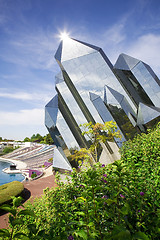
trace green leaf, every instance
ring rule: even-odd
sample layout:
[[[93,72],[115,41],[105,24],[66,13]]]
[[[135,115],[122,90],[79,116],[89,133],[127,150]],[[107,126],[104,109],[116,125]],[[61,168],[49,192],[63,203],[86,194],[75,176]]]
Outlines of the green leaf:
[[[12,226],[19,225],[23,225],[24,221],[23,223],[23,220],[19,219],[16,219],[11,222]]]
[[[129,231],[128,230],[124,230],[126,231],[123,231],[114,236],[114,240],[122,240],[127,239],[127,240],[131,239],[131,236]]]
[[[78,225],[80,226],[84,226],[86,223],[85,222],[80,220]]]
[[[91,227],[95,226],[94,225],[94,224],[95,223],[91,222],[86,226]]]
[[[127,239],[127,240],[131,239],[131,235],[130,232],[123,227],[121,226],[116,226],[113,230],[111,236],[113,237],[110,239],[118,240],[122,240]]]
[[[36,234],[37,232],[36,225],[34,224],[31,224],[27,225],[27,227],[32,233]]]
[[[7,204],[5,204],[1,206],[0,209],[5,210],[7,212],[9,212],[15,216],[16,214],[16,210],[14,208]]]
[[[78,238],[78,236],[84,239],[85,240],[89,239],[88,238],[87,234],[84,230],[80,230],[80,231],[75,232],[75,234]]]
[[[22,202],[23,198],[19,196],[20,197],[11,197],[13,200],[13,206],[16,207],[20,206],[21,202]]]
[[[17,214],[18,216],[23,215],[27,215],[35,217],[34,211],[30,210],[22,210]]]
[[[76,212],[77,215],[85,216],[85,213],[83,212]]]
[[[105,202],[109,205],[113,204],[114,202],[115,204],[115,200],[109,199],[108,198]]]
[[[26,234],[22,233],[18,232],[20,233],[16,233],[14,236],[14,240],[16,238],[26,240],[30,240],[30,239]]]
[[[131,238],[130,232],[127,230],[123,231],[122,231],[116,234],[112,235],[112,238],[110,239],[119,240],[124,240],[125,239],[130,240]]]
[[[122,206],[121,213],[124,215],[128,215],[129,211],[130,213],[130,208],[129,204],[126,203],[123,207]]]
[[[140,232],[138,232],[134,235],[134,239],[143,240],[149,240],[148,236],[144,233],[139,231]]]
[[[9,223],[11,223],[12,225],[12,223],[15,218],[16,217],[13,217],[10,213],[9,218]]]
[[[122,186],[122,188],[124,191],[128,193],[129,192],[129,188],[124,186]]]
[[[0,237],[9,237],[10,235],[9,231],[6,229],[0,229]]]
[[[85,202],[87,200],[83,197],[79,197],[75,200],[78,202]]]

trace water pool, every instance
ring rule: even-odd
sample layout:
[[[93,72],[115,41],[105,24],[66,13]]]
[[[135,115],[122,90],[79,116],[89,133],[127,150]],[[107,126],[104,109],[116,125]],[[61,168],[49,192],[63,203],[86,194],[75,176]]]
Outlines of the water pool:
[[[11,174],[8,174],[3,172],[2,170],[5,168],[9,168],[9,167],[11,163],[12,162],[8,162],[1,160],[0,161],[0,185],[4,185],[2,184],[8,183],[14,181],[20,181],[20,182],[24,180],[24,176],[23,175],[18,173],[19,174],[13,174],[15,173]]]

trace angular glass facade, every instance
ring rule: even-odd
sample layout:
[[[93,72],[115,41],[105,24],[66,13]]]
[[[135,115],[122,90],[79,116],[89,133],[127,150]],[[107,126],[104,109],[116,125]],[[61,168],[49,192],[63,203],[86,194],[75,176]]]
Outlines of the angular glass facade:
[[[61,42],[55,55],[55,59],[59,65],[61,71],[56,77],[56,82],[55,86],[57,94],[46,106],[45,124],[58,148],[68,147],[68,149],[73,148],[88,147],[88,139],[81,135],[81,130],[79,125],[88,122],[96,123],[97,122],[102,123],[113,120],[117,123],[118,128],[121,132],[122,137],[122,141],[115,140],[119,147],[126,139],[132,138],[137,131],[145,131],[147,124],[153,120],[159,118],[160,112],[160,81],[150,67],[146,64],[139,60],[123,54],[120,55],[114,67],[105,54],[100,48],[84,42],[69,38]],[[148,111],[144,111],[147,107]]]
[[[115,65],[114,64],[114,69],[117,74],[120,78],[122,82],[128,90],[128,88],[127,84],[129,84],[133,86],[132,91],[134,92],[130,92],[130,93],[133,97],[137,103],[138,106],[140,102],[141,102],[145,104],[157,107],[160,107],[160,81],[153,71],[148,65],[141,61],[124,54],[121,54],[118,59]],[[119,72],[123,72],[127,79],[127,81],[123,81],[125,80],[120,76]],[[139,102],[137,102],[137,98],[135,96],[134,98],[134,94],[138,94],[139,96]]]

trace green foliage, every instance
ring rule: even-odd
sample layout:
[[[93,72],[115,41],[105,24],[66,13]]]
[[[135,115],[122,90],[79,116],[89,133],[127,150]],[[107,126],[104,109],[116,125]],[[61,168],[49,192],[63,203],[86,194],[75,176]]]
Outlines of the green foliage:
[[[27,137],[24,139],[24,142],[31,142],[31,139]]]
[[[31,174],[31,178],[34,179],[34,178],[38,176],[36,175],[38,174],[35,173]]]
[[[118,108],[117,106],[112,106],[114,105],[110,104],[108,106],[110,110],[111,111],[114,118],[115,119],[116,119],[118,125],[120,126],[123,133],[124,135],[125,133],[125,137],[128,141],[128,139],[132,139],[137,133],[136,127],[133,127],[133,126],[128,118],[128,117],[122,108]]]
[[[33,203],[29,203],[26,205],[26,209],[34,211],[36,218],[23,216],[23,221],[26,225],[22,227],[22,233],[27,234],[28,225],[29,226],[33,224],[38,231],[44,231],[46,239],[105,239],[113,240],[148,239],[158,240],[160,236],[160,231],[159,227],[160,219],[160,211],[158,203],[160,195],[160,193],[156,193],[152,199],[153,192],[148,194],[144,189],[144,183],[143,179],[139,179],[140,183],[139,189],[133,180],[132,172],[129,165],[125,162],[121,160],[109,165],[105,166],[98,163],[93,166],[95,167],[81,168],[79,173],[74,169],[71,175],[70,183],[66,184],[59,182],[59,187],[56,189],[46,189],[42,198],[36,199]]]
[[[143,185],[144,191],[151,195],[152,200],[156,195],[157,191],[160,191],[159,187],[160,175],[160,166],[159,168],[160,162],[160,122],[154,130],[148,130],[148,134],[144,134],[138,135],[131,141],[131,140],[127,141],[123,146],[121,150],[121,159],[129,165],[131,169],[132,179],[132,180],[139,190],[141,182],[143,181]],[[133,187],[132,190],[134,190]]]
[[[15,149],[12,147],[5,147],[3,150],[3,154],[6,154],[11,152]]]
[[[22,183],[18,181],[13,181],[13,182],[5,184],[0,186],[0,205],[6,202],[11,200],[11,196],[16,196],[18,195],[23,191],[24,187]]]
[[[38,142],[39,143],[51,145],[55,143],[54,142],[50,135],[51,134],[48,134],[42,137],[39,133],[37,134],[33,134],[31,137],[31,138],[26,137],[24,140],[24,142]]]
[[[31,142],[36,142],[41,143],[39,142],[43,141],[43,137],[38,133],[35,135],[34,133],[31,138]]]
[[[119,138],[121,138],[120,134],[120,130],[116,131],[117,127],[115,122],[113,121],[108,121],[103,124],[99,123],[97,123],[94,125],[93,126],[92,122],[86,123],[80,126],[82,129],[82,135],[86,135],[90,139],[92,143],[96,143],[100,141],[105,142],[106,140],[113,141],[114,137]]]
[[[49,144],[50,145],[54,144],[54,143],[53,139],[52,139],[50,134],[46,134],[48,135],[44,136],[44,140],[45,144]]]
[[[82,135],[88,138],[90,143],[90,147],[87,149],[83,148],[79,150],[81,151],[76,150],[75,149],[70,157],[69,155],[69,160],[84,161],[84,159],[88,159],[88,160],[92,166],[93,162],[98,162],[102,149],[102,143],[103,143],[107,144],[107,140],[109,141],[113,141],[115,137],[116,138],[121,138],[120,131],[116,131],[117,127],[115,122],[111,121],[107,122],[103,123],[105,124],[97,123],[94,125],[93,126],[92,122],[86,123],[80,126],[82,130]]]
[[[122,159],[106,166],[96,163],[92,167],[80,166],[78,173],[74,168],[69,178],[67,177],[68,183],[59,182],[59,176],[57,173],[57,181],[58,187],[55,189],[46,189],[43,196],[32,203],[26,203],[26,210],[34,212],[35,216],[31,216],[21,215],[21,219],[24,225],[19,224],[21,228],[14,229],[14,234],[22,235],[31,239],[50,239],[63,240],[67,239],[112,240],[156,240],[160,239],[160,208],[159,204],[160,194],[160,184],[159,186],[160,170],[159,166],[160,158],[159,140],[160,136],[160,125],[153,131],[149,131],[148,135],[144,134],[138,136],[132,141],[126,142],[122,149]],[[20,216],[13,211],[11,214],[19,218]],[[4,234],[8,234],[7,230],[3,230]]]
[[[29,240],[32,239],[41,239],[41,234],[40,236],[39,232],[33,224],[27,226],[27,233],[23,233],[21,230],[22,225],[24,227],[26,226],[25,223],[25,222],[23,219],[24,216],[30,216],[34,218],[35,218],[35,215],[33,211],[32,210],[18,209],[19,206],[24,206],[20,203],[22,202],[22,198],[20,197],[12,197],[13,201],[13,206],[6,204],[0,207],[1,209],[6,211],[10,213],[9,218],[10,230],[8,229],[0,229],[0,239],[10,239],[8,240],[17,239]]]
[[[19,148],[19,146],[18,146],[14,148],[12,147],[5,147],[3,150],[1,155],[4,155],[9,153]]]

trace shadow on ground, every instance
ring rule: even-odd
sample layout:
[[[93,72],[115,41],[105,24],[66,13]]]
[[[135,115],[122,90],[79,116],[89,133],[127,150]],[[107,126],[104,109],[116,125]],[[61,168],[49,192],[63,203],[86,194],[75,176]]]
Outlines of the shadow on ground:
[[[23,199],[22,204],[26,202],[31,196],[31,192],[26,188],[25,187],[23,191],[22,191],[21,195]]]

